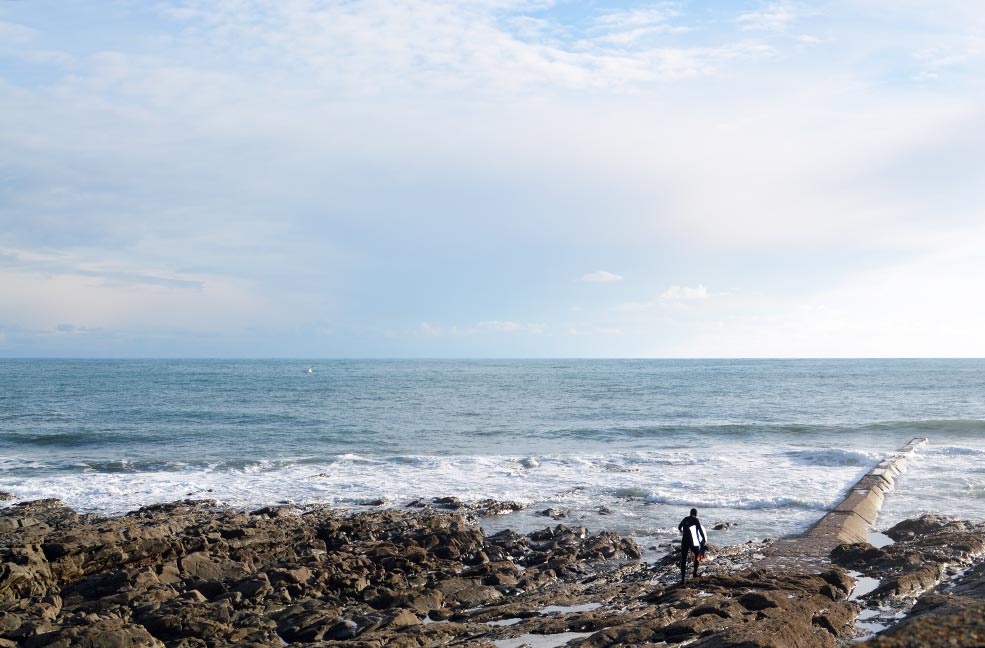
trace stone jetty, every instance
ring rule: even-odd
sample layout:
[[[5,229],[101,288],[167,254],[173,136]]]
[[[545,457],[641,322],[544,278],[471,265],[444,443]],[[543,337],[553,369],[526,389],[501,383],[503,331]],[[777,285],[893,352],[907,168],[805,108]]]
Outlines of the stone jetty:
[[[829,564],[831,552],[841,544],[867,543],[869,531],[875,524],[887,493],[895,488],[895,478],[905,472],[908,461],[918,447],[927,444],[927,438],[915,438],[867,472],[856,484],[849,489],[841,502],[803,534],[795,538],[781,540],[771,545],[764,558],[756,567],[771,570],[784,569],[811,572]]]

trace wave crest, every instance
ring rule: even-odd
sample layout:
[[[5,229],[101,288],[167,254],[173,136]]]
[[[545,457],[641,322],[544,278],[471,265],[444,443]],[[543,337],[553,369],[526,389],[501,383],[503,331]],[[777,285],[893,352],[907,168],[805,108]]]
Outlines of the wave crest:
[[[858,450],[852,450],[836,448],[827,448],[825,449],[797,450],[785,452],[785,455],[795,462],[808,465],[821,466],[870,466],[878,460],[878,455]]]

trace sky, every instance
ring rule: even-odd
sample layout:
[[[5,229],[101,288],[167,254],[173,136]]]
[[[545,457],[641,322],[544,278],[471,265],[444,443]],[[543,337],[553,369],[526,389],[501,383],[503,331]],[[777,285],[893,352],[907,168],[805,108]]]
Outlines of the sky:
[[[0,0],[0,357],[984,357],[985,342],[985,3],[956,0],[603,1],[521,0]]]

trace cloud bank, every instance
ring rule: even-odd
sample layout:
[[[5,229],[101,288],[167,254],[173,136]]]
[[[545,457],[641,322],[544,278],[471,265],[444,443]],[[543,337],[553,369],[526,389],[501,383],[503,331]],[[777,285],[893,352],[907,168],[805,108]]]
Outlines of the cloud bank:
[[[786,355],[982,355],[982,314],[968,302],[981,280],[966,250],[985,244],[978,207],[985,180],[983,77],[985,10],[967,2],[796,2],[569,4],[522,0],[383,2],[171,1],[90,6],[77,0],[0,3],[0,355],[420,355],[713,356]]]

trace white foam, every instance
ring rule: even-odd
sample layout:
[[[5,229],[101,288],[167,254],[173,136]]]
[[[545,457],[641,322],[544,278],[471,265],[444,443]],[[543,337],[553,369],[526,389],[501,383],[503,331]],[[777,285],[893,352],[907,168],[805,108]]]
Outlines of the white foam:
[[[969,456],[978,457],[985,456],[985,449],[974,448],[961,446],[934,447],[925,452],[930,456]]]
[[[798,531],[813,522],[819,510],[835,501],[844,487],[857,476],[855,467],[831,467],[824,470],[775,462],[775,449],[738,444],[686,452],[617,452],[602,454],[563,454],[531,456],[374,456],[352,453],[340,454],[320,463],[309,456],[258,461],[238,467],[215,463],[197,467],[171,465],[167,470],[100,473],[97,481],[89,474],[37,470],[32,476],[0,474],[0,490],[9,490],[22,500],[57,496],[78,510],[118,514],[152,503],[188,497],[215,499],[232,507],[249,509],[284,500],[354,507],[383,497],[397,507],[419,498],[455,496],[467,501],[492,498],[567,509],[572,514],[562,522],[610,529],[639,537],[652,536],[667,540],[676,534],[676,524],[692,505],[702,509],[705,517],[741,522],[731,541],[783,535]],[[520,514],[489,525],[543,527],[546,521],[530,512],[528,521]],[[603,515],[598,512],[603,505],[611,513]]]
[[[923,446],[910,458],[907,472],[895,479],[896,488],[887,496],[878,521],[879,528],[886,529],[903,520],[925,513],[954,515],[973,520],[985,520],[985,474],[982,470],[982,458],[985,454],[985,439],[981,439],[978,447],[958,446]]]
[[[531,507],[528,511],[483,522],[488,530],[541,528],[551,522],[534,513],[550,506],[571,511],[562,523],[609,529],[653,543],[671,541],[677,536],[676,525],[692,506],[700,509],[702,519],[736,522],[728,541],[741,542],[798,533],[818,519],[820,512],[834,504],[866,468],[853,465],[819,466],[791,459],[791,454],[805,452],[802,446],[779,447],[774,438],[769,445],[739,441],[686,451],[639,451],[602,453],[483,456],[376,455],[345,453],[318,462],[310,455],[258,461],[237,467],[221,463],[193,466],[161,462],[158,469],[148,470],[145,464],[124,463],[126,458],[106,458],[129,468],[110,472],[56,472],[39,461],[10,457],[0,458],[0,490],[11,491],[18,499],[59,498],[78,510],[119,514],[152,503],[189,497],[215,499],[234,508],[250,509],[288,499],[300,504],[321,503],[345,507],[359,506],[382,498],[397,507],[419,498],[454,496],[467,501],[489,498],[518,501]],[[985,473],[976,472],[981,458],[973,452],[930,449],[914,454],[910,472],[897,480],[897,490],[887,497],[880,520],[881,528],[921,510],[959,514],[975,519],[985,517]],[[893,449],[884,447],[882,456],[865,446],[857,452],[872,457],[871,466]]]
[[[797,461],[816,466],[868,466],[878,461],[881,457],[877,454],[853,449],[831,448],[813,449],[799,450],[788,452],[787,456]]]

